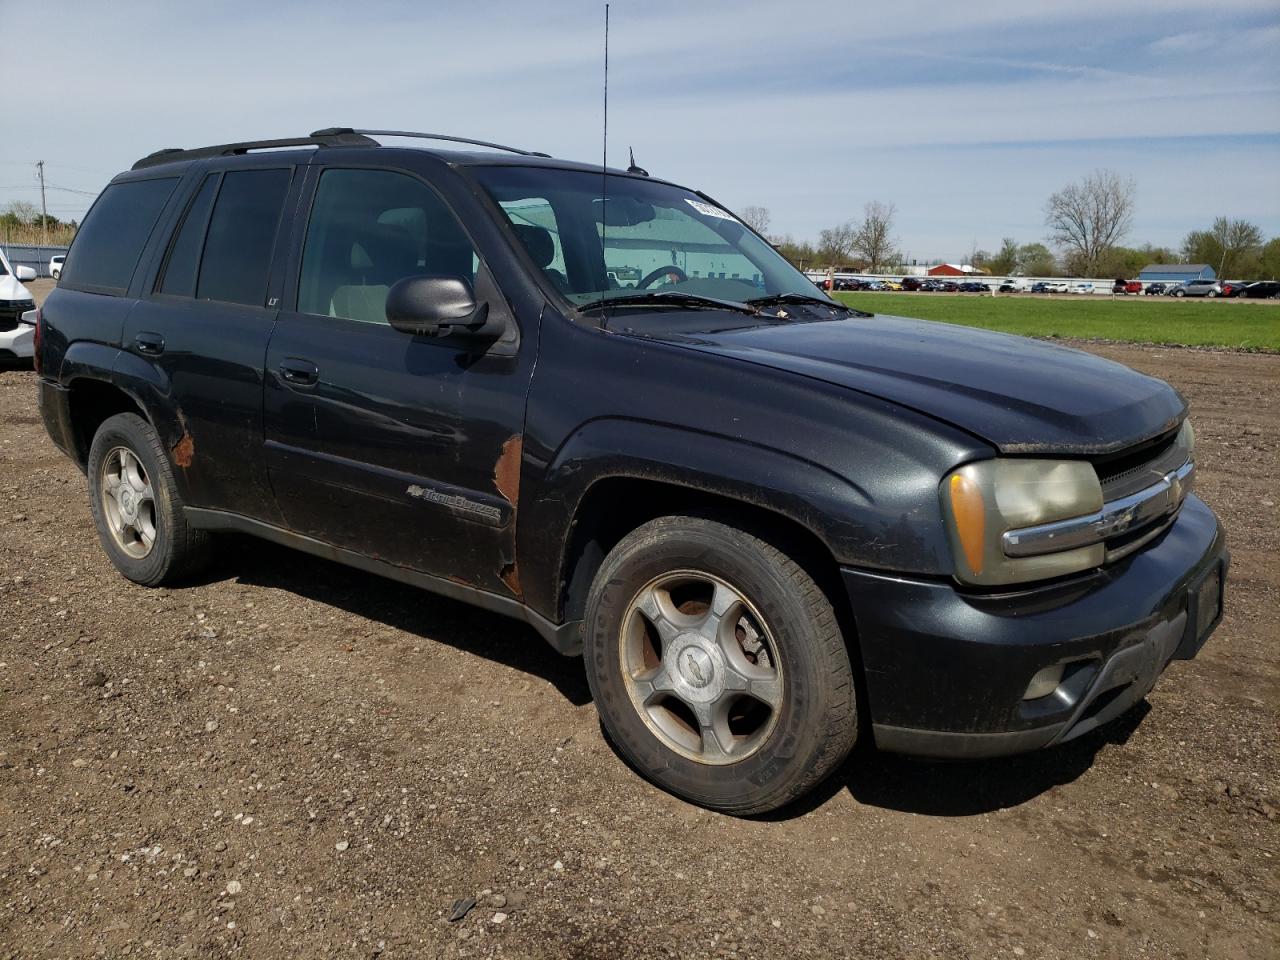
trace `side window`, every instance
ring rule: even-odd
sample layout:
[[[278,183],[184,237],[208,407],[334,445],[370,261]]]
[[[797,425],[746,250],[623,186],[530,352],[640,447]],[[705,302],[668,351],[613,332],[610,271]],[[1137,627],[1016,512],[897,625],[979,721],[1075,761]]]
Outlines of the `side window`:
[[[289,169],[230,171],[223,176],[205,238],[196,288],[196,298],[256,306],[264,306],[272,254],[285,197],[292,176]]]
[[[322,173],[310,214],[300,271],[297,309],[304,313],[345,318],[363,322],[385,324],[385,299],[392,285],[404,277],[422,274],[459,277],[474,287],[478,258],[456,219],[436,193],[421,182],[405,174],[380,170],[332,169]]]
[[[510,221],[517,236],[538,267],[548,276],[561,292],[570,292],[560,231],[555,212],[549,200],[540,196],[500,201],[500,205]]]
[[[160,214],[178,182],[178,178],[161,178],[112,184],[107,187],[92,208],[76,237],[63,269],[61,285],[120,296],[126,292],[139,258]]]
[[[157,290],[162,293],[179,296],[192,297],[195,293],[198,268],[210,214],[219,179],[218,173],[207,176],[196,196],[192,201],[172,244],[161,283]]]

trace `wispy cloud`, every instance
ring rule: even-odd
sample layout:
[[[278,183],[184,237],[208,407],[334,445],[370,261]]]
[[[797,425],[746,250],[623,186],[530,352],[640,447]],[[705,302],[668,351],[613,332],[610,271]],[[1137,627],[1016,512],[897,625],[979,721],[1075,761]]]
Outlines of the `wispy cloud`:
[[[876,197],[898,203],[904,243],[921,256],[955,255],[974,241],[991,246],[1006,232],[1036,240],[1047,193],[1096,166],[1111,166],[1138,177],[1141,195],[1133,239],[1169,243],[1219,213],[1247,216],[1275,235],[1280,229],[1280,62],[1271,53],[1280,34],[1276,0],[1220,0],[1211,9],[1191,0],[1079,0],[1068,4],[999,0],[963,6],[900,0],[888,15],[870,16],[843,2],[818,0],[803,7],[759,0],[691,4],[669,0],[613,0],[611,38],[610,159],[623,162],[628,144],[653,172],[706,189],[730,205],[765,204],[777,228],[809,237]],[[288,134],[336,124],[432,129],[521,144],[579,160],[600,156],[602,3],[591,0],[530,4],[507,0],[478,0],[464,7],[403,0],[363,0],[355,17],[349,2],[235,2],[212,6],[167,4],[57,5],[5,32],[56,37],[57,69],[47,69],[48,44],[19,42],[6,45],[10,73],[44,78],[23,97],[58,109],[26,109],[21,135],[0,141],[0,200],[32,197],[21,165],[42,157],[70,189],[97,190],[106,174],[159,147]],[[65,193],[63,213],[78,201]]]

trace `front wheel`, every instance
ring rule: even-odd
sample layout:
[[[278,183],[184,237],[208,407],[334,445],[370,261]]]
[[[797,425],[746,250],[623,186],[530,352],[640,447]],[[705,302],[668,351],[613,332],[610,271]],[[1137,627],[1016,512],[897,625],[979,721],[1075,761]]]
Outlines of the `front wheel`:
[[[777,547],[739,529],[702,517],[672,516],[646,523],[623,539],[604,560],[588,599],[584,634],[587,674],[602,723],[623,756],[654,783],[697,804],[732,814],[759,814],[795,801],[831,773],[848,754],[856,737],[855,691],[849,656],[830,601],[806,571]]]
[[[1175,298],[1181,298],[1185,297],[1185,291],[1179,290],[1174,292]]]

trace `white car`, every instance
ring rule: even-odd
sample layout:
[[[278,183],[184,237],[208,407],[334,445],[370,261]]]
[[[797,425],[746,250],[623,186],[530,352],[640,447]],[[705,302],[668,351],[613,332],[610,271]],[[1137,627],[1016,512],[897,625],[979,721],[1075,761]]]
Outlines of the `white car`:
[[[1079,282],[1071,286],[1070,292],[1074,294],[1092,294],[1094,291],[1094,286],[1092,283],[1084,282]]]
[[[50,274],[53,279],[57,280],[60,276],[65,259],[65,255],[56,255],[50,258],[49,264]]]
[[[0,329],[0,360],[31,358],[34,354],[34,335],[36,323],[36,310],[29,310],[20,317],[13,329],[7,330]]]
[[[37,277],[33,268],[25,266],[11,267],[4,250],[0,249],[0,357],[28,357],[32,355],[32,335],[34,328],[34,298],[22,281],[33,281]],[[25,322],[24,314],[30,313],[32,323]]]

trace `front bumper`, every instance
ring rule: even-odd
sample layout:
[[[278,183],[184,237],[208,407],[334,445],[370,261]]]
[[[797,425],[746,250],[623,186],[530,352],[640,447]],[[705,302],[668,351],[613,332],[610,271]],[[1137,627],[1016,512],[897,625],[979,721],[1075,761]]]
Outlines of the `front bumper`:
[[[34,326],[24,321],[18,321],[15,326],[9,329],[0,329],[0,356],[15,358],[31,358],[34,353]]]
[[[1171,659],[1191,659],[1221,620],[1222,588],[1229,559],[1223,532],[1210,508],[1191,494],[1168,530],[1144,549],[1084,580],[994,596],[963,593],[950,582],[914,580],[850,568],[842,571],[857,625],[874,736],[879,747],[888,751],[947,758],[976,758],[1028,751],[1070,740],[1109,721],[1145,697]],[[1021,699],[1032,676],[1046,666],[1065,664],[1063,679],[1053,694],[1030,701]]]

